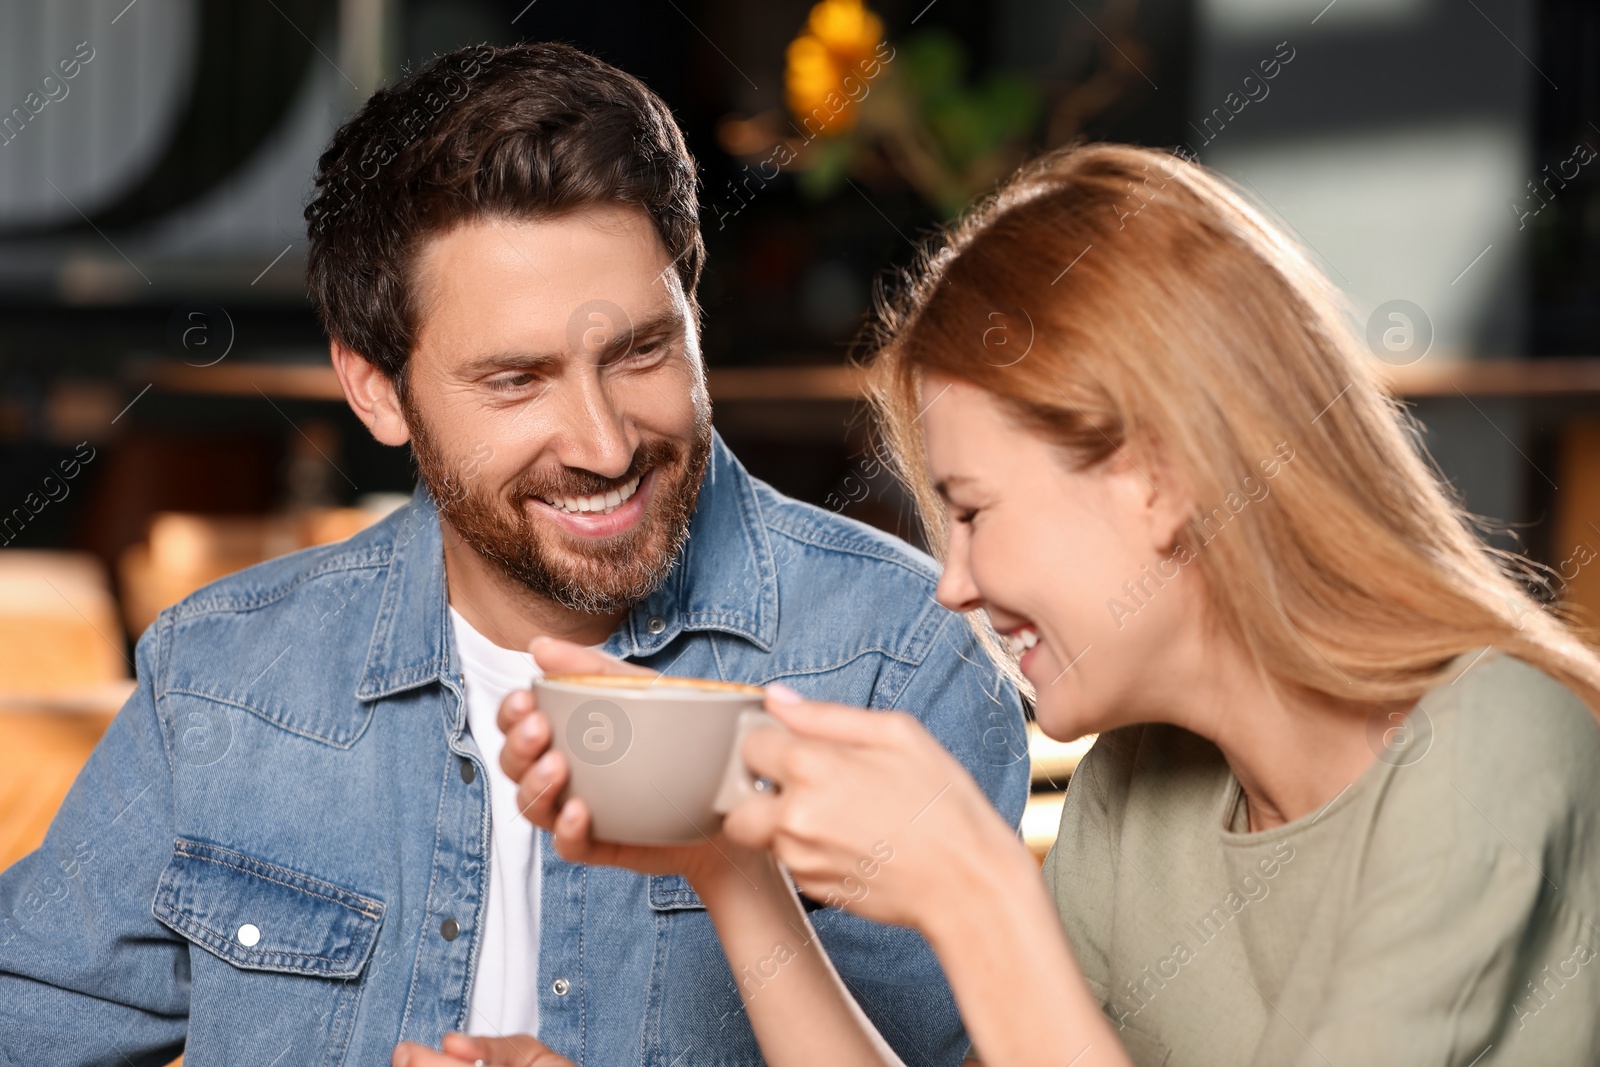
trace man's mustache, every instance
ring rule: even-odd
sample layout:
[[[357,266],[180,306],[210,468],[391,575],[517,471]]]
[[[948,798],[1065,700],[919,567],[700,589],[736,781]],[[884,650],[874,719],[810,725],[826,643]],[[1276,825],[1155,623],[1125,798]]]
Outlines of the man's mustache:
[[[558,473],[528,471],[511,484],[510,492],[513,499],[520,500],[530,496],[545,498],[601,495],[621,488],[655,467],[676,465],[682,461],[684,449],[676,443],[664,439],[642,443],[636,451],[627,471],[619,477],[611,478],[577,468],[564,468]]]

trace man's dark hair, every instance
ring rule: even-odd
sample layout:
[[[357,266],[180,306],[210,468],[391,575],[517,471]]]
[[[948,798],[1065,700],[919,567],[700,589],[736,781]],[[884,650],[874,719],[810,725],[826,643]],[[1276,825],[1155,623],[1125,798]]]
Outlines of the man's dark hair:
[[[692,304],[705,252],[699,228],[695,165],[667,105],[635,78],[568,45],[534,42],[511,47],[475,46],[438,56],[391,88],[377,90],[354,116],[340,127],[317,163],[315,196],[304,210],[309,229],[308,292],[328,335],[381,368],[402,392],[418,321],[410,267],[424,239],[475,218],[544,219],[592,205],[615,204],[641,207],[654,223]]]

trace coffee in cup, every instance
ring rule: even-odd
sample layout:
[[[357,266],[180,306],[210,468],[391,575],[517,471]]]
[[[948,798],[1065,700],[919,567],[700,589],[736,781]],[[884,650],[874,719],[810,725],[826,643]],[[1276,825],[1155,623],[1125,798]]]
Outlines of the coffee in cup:
[[[531,683],[539,709],[552,725],[552,746],[566,757],[570,776],[563,798],[583,798],[592,814],[591,835],[596,840],[630,844],[665,845],[700,842],[719,830],[724,813],[759,791],[757,780],[744,766],[738,750],[745,736],[757,728],[781,723],[762,709],[764,693],[758,686],[685,677],[594,674],[549,674]]]

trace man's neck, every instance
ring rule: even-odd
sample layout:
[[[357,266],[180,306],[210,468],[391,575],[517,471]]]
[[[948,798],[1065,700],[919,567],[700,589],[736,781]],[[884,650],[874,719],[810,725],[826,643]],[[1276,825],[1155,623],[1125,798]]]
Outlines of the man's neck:
[[[441,516],[448,597],[451,606],[477,631],[501,647],[525,652],[535,637],[548,636],[587,645],[601,645],[612,632],[627,612],[599,615],[574,611],[532,592],[468,546]]]

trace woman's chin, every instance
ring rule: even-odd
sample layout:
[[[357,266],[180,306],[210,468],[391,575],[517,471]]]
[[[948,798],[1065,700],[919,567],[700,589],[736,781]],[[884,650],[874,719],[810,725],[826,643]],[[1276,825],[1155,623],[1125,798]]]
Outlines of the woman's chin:
[[[1060,742],[1070,742],[1087,735],[1100,732],[1107,727],[1097,721],[1097,717],[1084,715],[1082,706],[1074,706],[1077,702],[1068,699],[1065,694],[1048,694],[1041,690],[1034,708],[1035,720],[1043,733],[1051,739]]]

